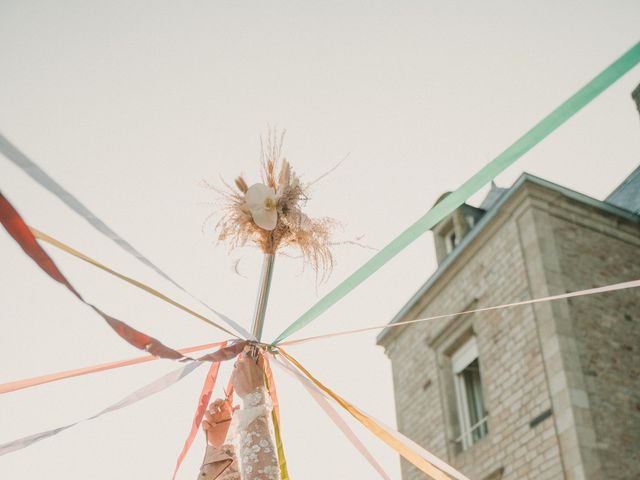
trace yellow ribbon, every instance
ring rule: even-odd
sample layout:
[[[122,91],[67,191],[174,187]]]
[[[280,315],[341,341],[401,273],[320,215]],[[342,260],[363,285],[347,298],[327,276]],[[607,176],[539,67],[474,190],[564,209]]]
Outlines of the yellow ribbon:
[[[152,295],[205,322],[237,338],[237,335],[211,320],[181,304],[141,282],[115,271],[95,260],[52,237],[32,227],[29,227],[32,233],[36,238],[45,242],[114,276],[126,282],[143,290]]]
[[[276,401],[275,392],[275,383],[273,383],[273,376],[268,358],[265,353],[264,360],[264,369],[263,373],[264,377],[264,382],[272,400],[273,408],[271,413],[274,431],[281,480],[290,480],[285,456],[282,441],[279,424],[279,406]]]
[[[292,363],[308,378],[319,388],[331,397],[351,415],[375,435],[423,472],[436,480],[451,480],[448,476],[432,464],[422,457],[414,452],[403,443],[391,435],[382,427],[368,416],[324,385],[314,377],[295,359],[280,348],[279,352]]]
[[[280,432],[279,423],[275,410],[272,410],[272,419],[274,427],[274,431],[276,443],[278,459],[280,471],[280,476],[281,480],[289,480],[290,478],[288,473],[287,464],[285,456]]]

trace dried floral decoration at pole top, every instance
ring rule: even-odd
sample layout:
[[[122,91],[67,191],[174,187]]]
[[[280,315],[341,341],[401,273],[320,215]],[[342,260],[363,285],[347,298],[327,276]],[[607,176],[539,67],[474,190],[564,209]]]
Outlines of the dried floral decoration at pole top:
[[[219,233],[218,240],[227,243],[231,249],[253,243],[259,246],[265,254],[275,254],[279,248],[290,247],[299,249],[304,263],[310,265],[323,280],[332,270],[334,259],[331,250],[331,234],[337,224],[335,220],[327,217],[311,218],[302,211],[302,207],[309,198],[307,192],[310,185],[302,182],[281,153],[285,131],[278,135],[276,131],[270,131],[265,142],[261,141],[261,171],[262,182],[249,185],[243,176],[236,177],[235,188],[227,184],[224,190],[210,187],[221,194],[224,204],[221,218],[216,227]]]

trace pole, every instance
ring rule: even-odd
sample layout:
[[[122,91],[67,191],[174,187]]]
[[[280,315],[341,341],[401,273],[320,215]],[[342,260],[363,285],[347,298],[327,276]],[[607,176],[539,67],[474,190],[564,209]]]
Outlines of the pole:
[[[262,333],[271,283],[273,271],[275,256],[274,254],[264,254],[263,262],[258,291],[252,328],[252,332],[259,342],[261,341]]]

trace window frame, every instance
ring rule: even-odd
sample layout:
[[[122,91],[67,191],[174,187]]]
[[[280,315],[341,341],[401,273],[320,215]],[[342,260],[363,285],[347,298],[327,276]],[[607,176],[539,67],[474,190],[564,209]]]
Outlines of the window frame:
[[[481,376],[479,372],[480,365],[479,358],[479,353],[476,338],[473,334],[458,348],[451,355],[451,370],[453,377],[454,391],[455,393],[460,435],[456,438],[455,442],[461,445],[462,450],[466,450],[478,441],[488,435],[488,415],[484,398],[483,385]],[[475,423],[471,425],[471,421],[470,409],[478,407],[470,405],[470,401],[468,387],[465,381],[464,373],[476,360],[478,364],[479,391],[481,412],[478,416],[479,420]],[[476,439],[474,433],[477,431],[481,432]]]
[[[452,355],[457,351],[472,337],[479,338],[474,327],[476,314],[461,314],[443,322],[436,330],[429,333],[425,339],[427,345],[435,353],[438,366],[438,375],[440,404],[443,414],[447,440],[447,454],[452,458],[465,453],[461,443],[461,424],[459,419],[452,366]],[[490,428],[491,396],[487,397],[486,384],[483,385],[483,397],[487,414],[487,428],[486,437],[491,434]],[[464,311],[476,309],[479,303],[479,298],[475,296],[457,310]],[[483,342],[478,342],[481,347]]]
[[[448,229],[444,235],[445,252],[448,255],[455,249],[459,243],[456,233],[453,227],[449,231]]]

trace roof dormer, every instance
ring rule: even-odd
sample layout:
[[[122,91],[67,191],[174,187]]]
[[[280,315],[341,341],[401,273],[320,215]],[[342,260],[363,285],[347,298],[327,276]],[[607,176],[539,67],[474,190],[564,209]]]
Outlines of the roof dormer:
[[[486,211],[464,203],[451,214],[440,222],[432,229],[434,236],[437,260],[439,265],[460,243],[463,239],[475,225]],[[440,197],[436,203],[438,203],[448,196],[452,192],[447,192]]]

